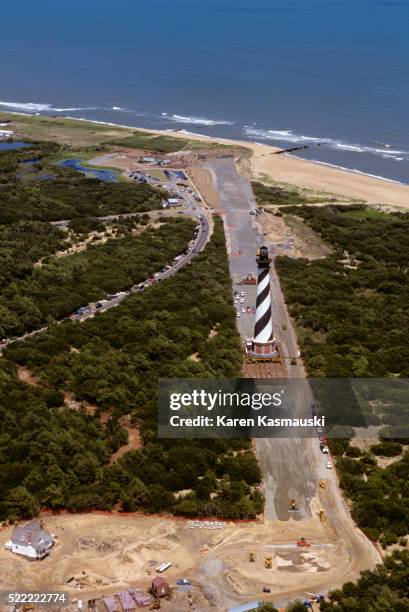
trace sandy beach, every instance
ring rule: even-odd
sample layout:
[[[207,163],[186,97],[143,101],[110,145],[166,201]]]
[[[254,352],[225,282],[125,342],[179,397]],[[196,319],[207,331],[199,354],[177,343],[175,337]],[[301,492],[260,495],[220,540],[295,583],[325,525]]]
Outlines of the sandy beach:
[[[366,201],[371,204],[376,204],[405,209],[409,209],[409,185],[356,172],[328,166],[323,164],[301,159],[291,155],[276,155],[278,148],[255,142],[206,137],[186,131],[145,130],[140,128],[134,128],[140,131],[200,141],[204,143],[216,142],[221,144],[246,147],[252,151],[250,170],[252,177],[261,179],[264,175],[277,182],[343,197]]]
[[[260,178],[265,175],[277,182],[284,183],[313,190],[365,201],[372,204],[379,204],[401,208],[409,208],[409,185],[373,177],[351,171],[344,170],[301,159],[291,155],[276,155],[277,148],[265,144],[205,137],[178,132],[165,132],[168,136],[183,137],[206,142],[219,142],[223,144],[240,145],[251,149],[253,154],[251,162],[251,172],[254,178]]]

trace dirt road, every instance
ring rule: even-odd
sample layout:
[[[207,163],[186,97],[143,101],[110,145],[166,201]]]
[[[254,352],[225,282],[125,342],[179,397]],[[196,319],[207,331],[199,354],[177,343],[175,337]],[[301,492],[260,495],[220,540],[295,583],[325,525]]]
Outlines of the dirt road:
[[[371,568],[382,559],[377,550],[355,525],[338,486],[336,471],[326,469],[326,458],[320,452],[318,438],[312,439],[256,439],[256,449],[263,475],[264,494],[266,498],[265,514],[266,520],[290,521],[289,517],[300,522],[300,529],[307,518],[317,519],[320,507],[324,509],[328,520],[340,541],[345,542],[344,558],[339,557],[339,568],[338,583],[356,579],[361,570]],[[226,235],[230,246],[230,267],[233,283],[239,277],[245,277],[249,272],[256,273],[255,252],[258,245],[267,239],[260,223],[249,215],[249,210],[255,205],[250,186],[243,177],[238,175],[233,160],[214,160],[205,166],[211,171],[215,185],[221,194],[221,207],[224,215]],[[273,328],[286,364],[289,378],[305,378],[306,374],[301,360],[295,330],[289,316],[274,264],[271,270],[271,288],[273,312]],[[254,314],[243,322],[242,317],[238,320],[238,328],[243,338],[251,337]],[[290,498],[296,498],[299,509],[298,513],[288,513]],[[310,395],[300,400],[306,404],[303,409],[311,405],[314,396]],[[325,479],[327,485],[324,491],[318,485],[320,479]],[[246,287],[246,291],[254,300],[255,289]],[[334,584],[327,581],[325,588],[334,588]]]

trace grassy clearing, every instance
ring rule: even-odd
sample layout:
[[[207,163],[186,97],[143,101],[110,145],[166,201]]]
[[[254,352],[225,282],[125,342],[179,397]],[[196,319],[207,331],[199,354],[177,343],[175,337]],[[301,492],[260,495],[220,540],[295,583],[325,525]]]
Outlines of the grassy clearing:
[[[256,176],[256,180],[253,181],[253,189],[258,202],[260,206],[282,205],[323,204],[337,203],[338,204],[365,204],[364,201],[354,198],[343,197],[329,192],[311,189],[288,183],[276,181],[266,174],[262,173]]]
[[[94,149],[89,152],[95,155],[95,151],[109,151],[115,146],[135,148],[164,153],[176,152],[184,149],[189,150],[212,149],[233,150],[241,154],[246,154],[250,151],[244,147],[221,144],[211,141],[191,140],[187,138],[158,134],[112,125],[103,125],[87,121],[69,119],[61,117],[28,116],[17,114],[0,112],[0,119],[12,118],[11,128],[22,138],[37,140],[52,140],[58,143],[72,147],[74,152],[89,147],[103,147],[99,149]]]
[[[344,216],[351,218],[360,219],[369,219],[374,218],[385,219],[385,213],[372,207],[367,206],[360,209],[352,209],[351,211],[347,211],[343,212]]]
[[[328,197],[322,197],[307,195],[291,186],[287,188],[278,185],[270,186],[257,181],[253,181],[252,185],[257,204],[262,207],[275,206],[285,206],[289,205],[294,206],[319,203],[328,202]]]

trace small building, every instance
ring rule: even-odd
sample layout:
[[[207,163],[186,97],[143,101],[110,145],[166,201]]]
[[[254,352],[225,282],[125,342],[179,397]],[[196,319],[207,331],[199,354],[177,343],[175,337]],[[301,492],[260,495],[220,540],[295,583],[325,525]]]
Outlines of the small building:
[[[18,526],[14,528],[8,548],[14,553],[35,559],[42,559],[48,554],[54,543],[53,539],[50,533],[44,529],[40,522],[36,520],[34,520],[22,527]]]
[[[174,207],[179,205],[179,199],[177,198],[169,198],[168,197],[167,202],[169,206],[170,207]]]
[[[163,597],[169,594],[169,590],[170,590],[168,582],[162,577],[160,576],[156,576],[152,581],[152,592],[155,596],[159,597]]]

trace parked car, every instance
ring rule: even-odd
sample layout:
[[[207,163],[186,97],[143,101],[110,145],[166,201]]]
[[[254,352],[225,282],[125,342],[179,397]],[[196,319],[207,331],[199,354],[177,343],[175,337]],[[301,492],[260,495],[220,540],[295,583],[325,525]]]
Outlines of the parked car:
[[[236,312],[236,318],[240,318],[241,315],[240,312]]]
[[[183,578],[181,579],[177,579],[176,582],[177,585],[191,585],[191,581],[189,579]]]
[[[320,444],[320,449],[323,454],[329,454],[329,450],[328,446],[327,446],[323,443]]]
[[[332,461],[327,461],[326,465],[327,469],[331,469],[333,468],[333,464]]]

